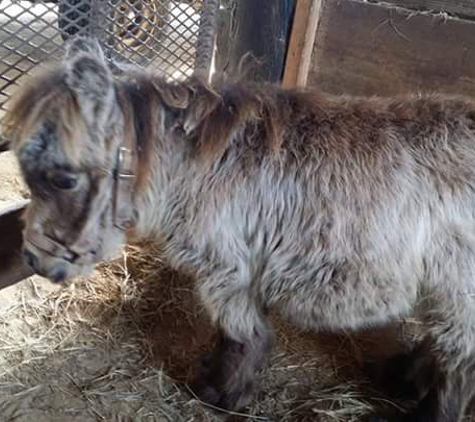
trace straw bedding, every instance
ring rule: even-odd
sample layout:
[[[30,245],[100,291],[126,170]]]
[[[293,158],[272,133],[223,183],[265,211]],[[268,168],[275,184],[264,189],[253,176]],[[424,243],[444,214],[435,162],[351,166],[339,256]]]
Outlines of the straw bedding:
[[[403,405],[374,390],[361,371],[363,360],[390,355],[413,339],[419,326],[416,320],[408,320],[387,329],[354,335],[344,334],[339,335],[302,333],[274,317],[278,335],[278,343],[272,355],[270,365],[262,374],[254,402],[243,414],[221,413],[199,402],[187,387],[197,357],[211,346],[213,330],[194,296],[192,280],[168,268],[156,246],[149,244],[128,246],[118,261],[100,266],[89,279],[77,279],[65,286],[56,286],[38,277],[34,277],[0,292],[0,421],[70,422],[109,421],[205,421],[301,421],[344,422],[363,421],[375,409],[396,410]],[[27,196],[27,192],[19,177],[16,163],[9,153],[0,156],[0,206]]]

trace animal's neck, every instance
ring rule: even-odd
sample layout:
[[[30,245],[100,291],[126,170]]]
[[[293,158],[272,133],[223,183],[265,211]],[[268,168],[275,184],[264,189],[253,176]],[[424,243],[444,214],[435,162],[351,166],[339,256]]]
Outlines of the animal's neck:
[[[146,172],[146,186],[139,186],[136,204],[139,215],[138,233],[142,236],[152,234],[157,228],[161,228],[171,219],[166,214],[170,209],[170,203],[184,206],[195,187],[205,181],[215,163],[219,163],[229,148],[240,148],[249,155],[251,161],[271,150],[278,150],[282,141],[278,131],[282,124],[278,110],[275,106],[276,92],[273,88],[259,87],[252,89],[248,86],[238,84],[225,87],[217,92],[199,81],[192,80],[181,84],[168,84],[161,80],[154,81],[151,77],[144,76],[123,87],[133,119],[128,122],[133,125],[135,135],[142,149],[140,158],[139,172]],[[232,147],[232,139],[240,138],[239,146]]]
[[[133,240],[154,235],[154,230],[160,226],[160,222],[163,218],[162,213],[170,191],[178,184],[178,176],[184,177],[186,173],[184,163],[183,151],[178,144],[165,136],[163,104],[155,87],[152,80],[144,75],[136,80],[124,83],[118,87],[124,118],[124,136],[133,136],[138,153],[137,178],[134,195],[134,207],[138,217],[136,228],[130,233]]]
[[[189,164],[180,150],[170,142],[163,146],[158,142],[151,151],[150,164],[150,171],[146,183],[135,195],[135,203],[138,219],[135,235],[140,238],[149,237],[157,237],[167,220],[166,214],[170,204],[174,201],[180,203],[184,202],[177,199],[187,195],[185,188],[188,184],[187,180],[190,174]]]
[[[156,121],[155,111],[157,107],[153,97],[153,88],[150,83],[146,87],[147,79],[143,78],[143,80],[131,82],[123,82],[117,85],[117,94],[124,121],[123,134],[124,138],[129,140],[126,144],[134,145],[138,156],[138,162],[136,174],[137,178],[136,189],[141,190],[147,182],[148,176],[151,166],[151,160],[156,128]]]

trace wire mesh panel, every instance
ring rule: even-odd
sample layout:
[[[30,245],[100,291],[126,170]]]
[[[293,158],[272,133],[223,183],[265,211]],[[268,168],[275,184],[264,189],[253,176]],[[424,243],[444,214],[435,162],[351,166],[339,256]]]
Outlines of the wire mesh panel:
[[[191,74],[194,70],[196,46],[200,32],[200,20],[208,0],[61,0],[39,1],[0,0],[0,134],[2,114],[8,107],[8,101],[17,84],[21,84],[25,76],[47,61],[60,58],[66,41],[72,37],[79,35],[88,35],[96,37],[101,43],[108,57],[119,58],[145,67],[152,66],[158,69],[170,78],[181,79]],[[214,1],[216,8],[219,2]]]

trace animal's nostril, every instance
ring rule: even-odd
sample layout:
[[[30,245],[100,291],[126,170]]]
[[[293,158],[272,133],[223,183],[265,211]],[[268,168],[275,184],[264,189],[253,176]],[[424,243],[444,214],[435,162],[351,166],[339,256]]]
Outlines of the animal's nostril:
[[[50,278],[54,283],[60,283],[64,281],[66,277],[66,273],[67,275],[65,268],[62,266],[58,266],[51,271]]]
[[[23,249],[23,257],[28,266],[30,266],[32,269],[37,270],[38,264],[38,260],[36,256],[30,251],[25,249],[24,251]]]

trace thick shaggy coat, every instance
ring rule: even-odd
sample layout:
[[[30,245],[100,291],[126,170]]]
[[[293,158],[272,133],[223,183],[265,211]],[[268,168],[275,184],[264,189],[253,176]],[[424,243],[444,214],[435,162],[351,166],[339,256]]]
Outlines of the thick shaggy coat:
[[[122,231],[111,223],[112,175],[118,148],[128,139],[139,148],[139,167],[133,207],[137,214],[136,237],[153,237],[162,243],[171,263],[195,274],[197,291],[220,333],[217,348],[198,376],[195,389],[205,400],[226,408],[240,408],[248,402],[256,373],[272,343],[272,331],[267,318],[268,309],[275,309],[306,329],[346,330],[384,323],[411,313],[417,303],[427,326],[427,337],[422,346],[413,352],[411,370],[424,368],[430,359],[431,369],[411,422],[455,422],[460,420],[472,395],[475,375],[475,103],[467,99],[430,96],[391,99],[331,97],[315,91],[284,90],[275,86],[239,83],[210,86],[195,78],[179,83],[129,69],[125,78],[113,78],[99,48],[91,41],[78,39],[61,65],[36,78],[20,92],[6,120],[33,200],[26,218],[25,238],[33,230],[67,245],[74,242],[93,248],[96,262],[104,259],[126,239]],[[67,277],[82,273],[85,267],[49,255],[26,241],[25,248],[38,272],[56,279],[59,264]],[[58,176],[76,180],[73,187],[58,186]]]

